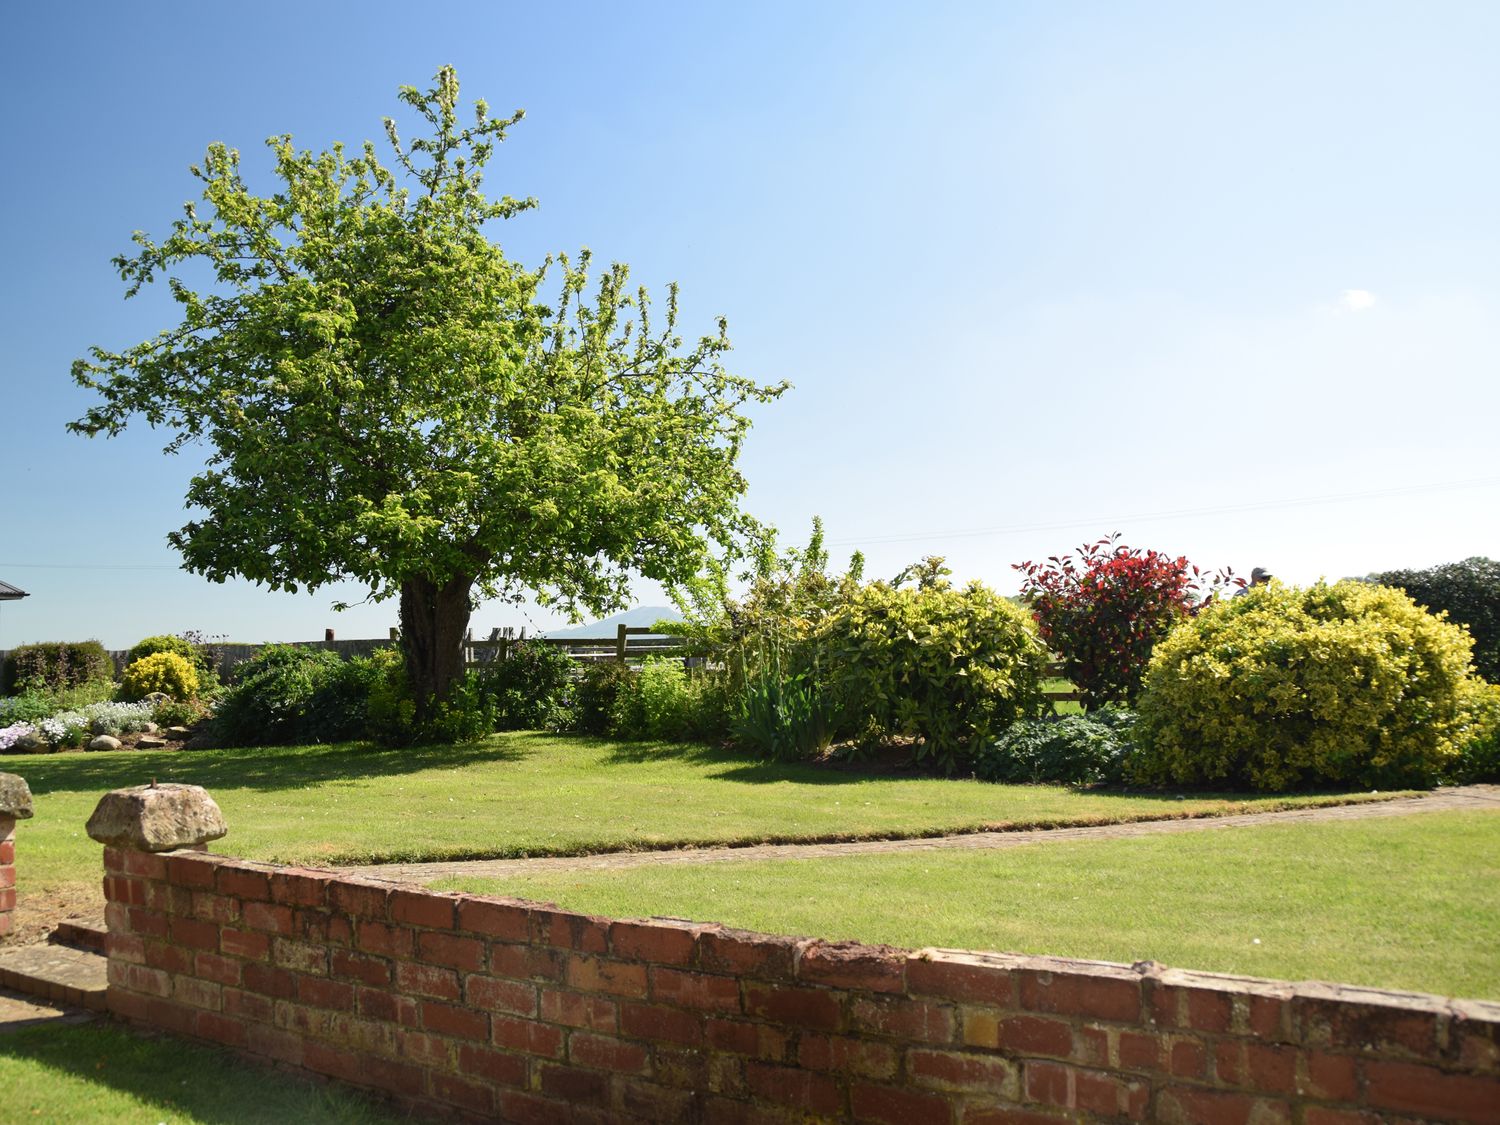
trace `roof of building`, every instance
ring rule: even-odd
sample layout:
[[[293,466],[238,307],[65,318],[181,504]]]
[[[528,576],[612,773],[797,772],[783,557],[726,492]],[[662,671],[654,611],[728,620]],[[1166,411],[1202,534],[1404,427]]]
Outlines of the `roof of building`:
[[[0,581],[0,600],[16,600],[30,595],[26,592],[3,581]]]

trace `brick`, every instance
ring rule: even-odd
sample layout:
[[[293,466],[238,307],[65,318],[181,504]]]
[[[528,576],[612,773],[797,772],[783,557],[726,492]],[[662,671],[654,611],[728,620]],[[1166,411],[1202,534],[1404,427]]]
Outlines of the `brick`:
[[[245,990],[276,998],[291,999],[296,993],[295,976],[287,970],[255,962],[245,964],[243,972],[243,986]]]
[[[387,918],[387,903],[392,889],[384,884],[353,879],[337,879],[330,882],[327,889],[327,900],[332,909],[360,920],[383,920]]]
[[[538,987],[533,984],[481,976],[468,976],[463,978],[464,997],[467,1004],[477,1009],[529,1016],[535,1015],[538,1008]]]
[[[402,992],[439,999],[457,1001],[462,996],[457,974],[452,970],[409,962],[397,962],[395,972],[395,985]]]
[[[1009,1060],[995,1056],[929,1049],[912,1049],[906,1053],[907,1071],[916,1084],[940,1089],[973,1091],[1014,1098],[1019,1087],[1016,1065]]]
[[[15,859],[15,843],[13,838],[7,838],[0,841],[0,864],[4,864],[9,865],[14,863]]]
[[[452,896],[440,894],[434,892],[398,889],[391,892],[389,900],[389,916],[392,922],[402,923],[429,928],[450,930],[454,928],[456,916],[456,902]]]
[[[547,1064],[540,1068],[538,1087],[543,1094],[564,1100],[574,1106],[581,1105],[606,1106],[609,1102],[609,1075],[595,1071],[554,1064]]]
[[[1304,1109],[1303,1125],[1382,1125],[1381,1118],[1375,1114],[1362,1111],[1315,1106],[1309,1106]]]
[[[129,912],[129,928],[131,932],[142,936],[166,939],[170,931],[170,920],[169,916],[140,908],[132,908]]]
[[[697,1013],[668,1006],[627,1002],[619,1008],[619,1026],[622,1033],[640,1039],[665,1041],[687,1046],[699,1046],[703,1041],[703,1017]]]
[[[789,1033],[771,1025],[735,1020],[708,1018],[703,1026],[706,1044],[713,1050],[747,1055],[770,1061],[785,1061]]]
[[[246,900],[267,901],[271,898],[270,876],[265,872],[242,868],[226,862],[218,868],[215,885],[218,893]]]
[[[186,851],[178,851],[164,855],[167,864],[166,877],[169,882],[181,887],[207,889],[215,886],[215,873],[221,857]]]
[[[1006,968],[957,959],[950,955],[945,956],[914,954],[909,958],[906,970],[908,991],[914,995],[925,996],[1011,1008],[1016,1007],[1014,975]]]
[[[971,1104],[964,1107],[961,1121],[962,1125],[1062,1125],[1073,1122],[1075,1118],[1048,1111],[1017,1107],[989,1106]]]
[[[444,1068],[449,1067],[449,1041],[441,1036],[423,1031],[404,1029],[398,1035],[398,1048],[402,1057],[433,1067]]]
[[[953,1119],[954,1110],[947,1098],[939,1094],[933,1094],[892,1086],[881,1086],[865,1083],[854,1083],[850,1091],[850,1106],[855,1120],[883,1125],[948,1125]]]
[[[799,940],[792,938],[772,937],[748,931],[711,927],[700,932],[697,941],[700,967],[708,971],[724,973],[764,981],[791,981],[795,975],[795,958]]]
[[[1405,1055],[1420,1059],[1433,1058],[1438,1052],[1439,1026],[1447,1024],[1447,1012],[1437,997],[1412,997],[1410,1003],[1372,1004],[1353,1002],[1342,997],[1343,989],[1331,996],[1300,991],[1291,1004],[1291,1019],[1303,1045],[1335,1051],[1373,1051],[1387,1055]]]
[[[270,874],[270,896],[272,901],[279,904],[297,907],[325,907],[328,903],[330,885],[334,877],[327,873],[301,868],[282,868]]]
[[[1212,1122],[1216,1125],[1289,1125],[1292,1119],[1287,1103],[1256,1098],[1247,1094],[1180,1087],[1170,1087],[1159,1092],[1156,1098],[1153,1119],[1165,1125],[1201,1125],[1205,1122]]]
[[[172,989],[171,976],[164,971],[140,965],[129,964],[124,966],[124,983],[130,990],[153,996],[164,998],[170,996]],[[114,966],[110,965],[110,973],[114,973]],[[111,984],[115,980],[111,975]]]
[[[15,887],[11,886],[12,887],[0,888],[0,911],[10,912],[15,910],[17,899],[17,893]]]
[[[1316,1051],[1306,1051],[1301,1053],[1297,1086],[1299,1094],[1323,1100],[1353,1102],[1358,1099],[1358,1084],[1355,1059],[1348,1056],[1332,1055]]]
[[[751,1092],[760,1099],[827,1116],[840,1115],[843,1109],[843,1098],[838,1084],[831,1076],[751,1060],[746,1063],[746,1083]]]
[[[899,1058],[896,1048],[888,1044],[869,1042],[842,1035],[827,1035],[805,1032],[798,1037],[797,1064],[810,1070],[829,1071],[876,1079],[889,1079],[894,1077],[899,1067]]]
[[[451,1074],[434,1073],[431,1077],[431,1091],[433,1096],[446,1104],[486,1117],[492,1113],[494,1102],[494,1092],[489,1086],[467,1080]]]
[[[16,872],[13,865],[0,865],[0,887],[5,889],[14,888],[16,884]]]
[[[1126,1070],[1146,1070],[1159,1071],[1164,1069],[1164,1045],[1160,1036],[1154,1034],[1123,1031],[1119,1035],[1117,1047],[1119,1067]]]
[[[1500,1118],[1500,1082],[1492,1076],[1476,1076],[1441,1072],[1435,1068],[1403,1062],[1372,1061],[1365,1064],[1366,1103],[1375,1109],[1407,1112],[1424,1116],[1468,1122],[1493,1122]]]
[[[490,1036],[489,1020],[486,1014],[461,1007],[428,1000],[421,1003],[420,1007],[422,1023],[426,1029],[438,1034],[488,1043]]]
[[[1249,1034],[1259,1038],[1282,1042],[1290,1040],[1291,1004],[1282,998],[1269,996],[1251,995],[1244,1000],[1244,1025]]]
[[[825,1031],[841,1030],[844,1024],[842,1004],[839,994],[827,990],[763,984],[747,982],[744,987],[744,1009],[747,1014],[778,1023]]]
[[[534,944],[569,949],[580,952],[602,954],[608,951],[608,920],[567,911],[538,907],[530,911],[530,929],[529,940]]]
[[[420,959],[430,964],[448,967],[467,972],[481,971],[485,966],[485,944],[476,938],[458,936],[445,933],[425,932],[418,935],[417,950]]]
[[[152,940],[143,940],[144,964],[169,973],[180,973],[190,971],[195,956],[192,950]]]
[[[268,958],[270,947],[270,937],[266,934],[230,928],[220,928],[219,950],[222,954],[248,960],[260,961]]]
[[[221,986],[215,983],[201,980],[187,976],[179,976],[174,980],[173,997],[180,1002],[195,1008],[220,1011],[222,1006]]]
[[[552,949],[540,949],[524,946],[495,943],[490,947],[490,960],[491,972],[497,976],[521,980],[544,980],[554,982],[561,982],[566,975],[568,959],[559,951]]]
[[[737,1013],[741,1010],[739,982],[735,978],[692,971],[653,966],[650,970],[651,998],[657,1002],[706,1011],[725,1013]]]
[[[1168,1059],[1169,1071],[1173,1076],[1187,1078],[1202,1078],[1206,1072],[1208,1060],[1208,1052],[1203,1043],[1194,1039],[1176,1039],[1171,1042],[1168,1051]]]
[[[750,1095],[746,1084],[744,1063],[742,1059],[727,1055],[716,1055],[708,1057],[707,1089],[709,1093],[738,1098],[745,1098]]]
[[[567,959],[565,979],[569,986],[585,991],[596,991],[643,1000],[647,994],[647,971],[644,965],[610,960],[589,956],[577,956]]]
[[[400,958],[412,957],[415,951],[415,933],[412,929],[371,921],[361,921],[357,923],[355,944],[361,951],[387,957]]]
[[[607,998],[588,994],[543,988],[540,992],[539,1018],[546,1022],[594,1030],[615,1031],[618,1026],[617,1002]]]
[[[274,1004],[270,998],[240,989],[225,987],[222,993],[223,1010],[224,1014],[247,1020],[265,1023],[271,1022],[274,1016]]]
[[[695,1111],[697,1098],[693,1092],[673,1089],[640,1079],[625,1078],[616,1080],[616,1105],[620,1111],[649,1122],[672,1122],[698,1120],[699,1116]]]
[[[961,1008],[963,1042],[970,1046],[1002,1050],[1015,1055],[1069,1057],[1073,1048],[1073,1027],[1060,1020],[1042,1017],[1009,1015],[995,1009]]]
[[[1136,1120],[1144,1119],[1149,1097],[1149,1087],[1146,1083],[1126,1080],[1104,1072],[1084,1069],[1051,1062],[1027,1061],[1023,1066],[1024,1092],[1027,1100],[1063,1108],[1081,1110],[1110,1117],[1123,1116]]]
[[[288,907],[266,902],[248,902],[243,905],[240,918],[247,928],[282,935],[291,935],[294,931],[292,910]]]
[[[278,937],[272,941],[272,963],[299,973],[322,976],[329,972],[329,950],[324,946],[290,940]]]
[[[496,1115],[499,1120],[514,1122],[518,1125],[580,1125],[582,1107],[575,1107],[564,1102],[517,1090],[498,1090],[496,1094]]]
[[[796,962],[796,974],[799,981],[861,991],[899,993],[905,991],[905,968],[908,955],[885,947],[874,947],[855,942],[832,942],[812,941],[802,947]]]
[[[1164,1025],[1218,1034],[1228,1033],[1232,1029],[1233,1015],[1233,998],[1228,992],[1195,987],[1169,986],[1156,983],[1152,990],[1151,1004],[1153,1013],[1170,1014],[1172,1019]]]
[[[212,892],[192,892],[189,915],[199,920],[221,924],[237,922],[241,915],[241,907],[239,901],[231,897]]]
[[[165,880],[167,876],[167,861],[161,854],[144,852],[131,849],[123,852],[118,869],[120,873],[130,876],[153,880]],[[6,841],[11,844],[13,848],[13,841]]]
[[[630,1074],[641,1074],[646,1073],[649,1055],[643,1044],[579,1030],[568,1037],[567,1054],[569,1062],[594,1069],[601,1069]]]
[[[383,989],[362,987],[356,990],[356,1006],[359,1014],[370,1019],[411,1028],[420,1026],[420,1016],[417,1002],[408,997],[395,995]]]
[[[106,950],[110,958],[136,963],[145,963],[145,940],[135,935],[118,931],[110,931],[106,937]]]
[[[237,1018],[226,1016],[218,1012],[204,1010],[197,1013],[194,1020],[194,1034],[205,1039],[237,1049],[243,1048],[246,1044],[247,1032],[246,1025]]]
[[[294,1066],[302,1066],[304,1058],[304,1042],[301,1036],[280,1029],[259,1024],[251,1024],[246,1027],[246,1049],[256,1054]]]
[[[392,970],[391,963],[385,959],[340,949],[336,949],[330,952],[330,971],[334,977],[359,981],[368,985],[386,985],[392,981]]]
[[[457,1047],[457,1068],[464,1074],[483,1079],[488,1082],[515,1087],[524,1087],[528,1081],[529,1064],[524,1056],[464,1042]]]
[[[132,851],[114,846],[106,846],[103,850],[103,867],[107,874],[117,874],[123,871],[126,857]],[[9,839],[13,836],[14,826],[13,821],[8,829],[0,821],[0,837]]]
[[[853,1030],[932,1043],[948,1043],[954,1040],[956,1023],[954,1011],[949,1007],[933,1001],[881,996],[853,998],[850,1004],[850,1023]]]
[[[1141,1018],[1141,994],[1139,978],[1106,975],[1102,973],[1031,970],[1019,972],[1019,1005],[1029,1011],[1078,1016],[1109,1021],[1135,1023]]]
[[[314,976],[304,976],[297,979],[297,996],[300,1002],[316,1007],[342,1011],[354,1010],[355,990],[352,984]]]
[[[360,1057],[356,1052],[310,1041],[305,1044],[302,1054],[302,1065],[312,1071],[351,1082],[359,1082],[364,1075]]]
[[[1068,1057],[1072,1062],[1085,1066],[1106,1068],[1111,1066],[1110,1045],[1110,1034],[1108,1030],[1096,1026],[1084,1025],[1073,1028],[1072,1047]]]
[[[427,1087],[427,1074],[421,1067],[391,1059],[381,1059],[379,1066],[367,1070],[368,1077],[360,1080],[378,1088],[408,1099],[422,1095]],[[433,1075],[434,1081],[440,1076]]]
[[[530,906],[515,900],[497,900],[462,896],[457,899],[457,929],[510,942],[528,942],[530,935]]]
[[[610,949],[616,957],[674,966],[687,966],[693,962],[696,950],[696,937],[702,926],[687,923],[623,921],[616,921],[609,926]]]
[[[491,1018],[491,1039],[496,1046],[508,1049],[557,1059],[562,1056],[565,1034],[563,1029],[531,1020],[496,1015]]]

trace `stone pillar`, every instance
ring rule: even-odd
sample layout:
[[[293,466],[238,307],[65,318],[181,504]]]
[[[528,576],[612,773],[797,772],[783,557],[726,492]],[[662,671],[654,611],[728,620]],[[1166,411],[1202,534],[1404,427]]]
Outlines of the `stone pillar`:
[[[228,832],[220,809],[206,790],[195,784],[154,783],[111,791],[102,797],[85,827],[91,838],[110,847],[148,852],[162,852],[185,848],[203,851],[207,842],[221,838]]]
[[[32,796],[25,780],[14,774],[0,773],[0,938],[10,933],[13,923],[13,913],[16,903],[15,844],[15,820],[31,818],[33,814]]]

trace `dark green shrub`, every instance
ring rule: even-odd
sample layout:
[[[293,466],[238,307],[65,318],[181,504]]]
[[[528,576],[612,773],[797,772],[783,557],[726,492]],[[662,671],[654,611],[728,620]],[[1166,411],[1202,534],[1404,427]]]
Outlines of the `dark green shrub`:
[[[309,740],[309,708],[319,690],[340,674],[344,663],[337,653],[317,648],[270,644],[235,669],[235,681],[218,704],[211,726],[211,738],[218,745],[287,745]]]
[[[509,646],[505,658],[481,666],[477,673],[484,691],[496,704],[498,729],[556,730],[568,725],[572,703],[572,678],[577,664],[564,648],[539,641],[521,641]]]
[[[198,676],[193,664],[186,658],[173,652],[161,651],[136,660],[127,667],[122,677],[121,692],[125,699],[138,700],[155,693],[165,694],[178,701],[190,700],[198,693]]]
[[[975,757],[975,773],[981,780],[1018,783],[1115,784],[1124,779],[1127,760],[1134,749],[1130,737],[1133,713],[1107,708],[1090,714],[1026,719],[1013,724],[1000,737],[979,750]]]
[[[730,725],[730,732],[736,745],[759,756],[776,760],[797,760],[809,758],[826,750],[832,741],[838,711],[829,693],[818,684],[811,673],[801,672],[784,677],[771,668],[744,683],[739,700],[739,708]]]
[[[1401,589],[1417,603],[1433,612],[1446,612],[1450,621],[1467,627],[1474,641],[1473,658],[1478,675],[1492,683],[1500,683],[1500,561],[1474,556],[1460,562],[1442,565],[1419,571],[1399,570],[1373,575],[1372,580],[1380,584]]]
[[[407,677],[402,654],[398,649],[382,649],[372,654],[373,676],[368,702],[368,735],[384,745],[397,747],[430,743],[457,743],[478,741],[496,730],[497,708],[476,674],[471,672],[455,683],[448,698],[439,703],[426,721],[417,721],[415,700]]]
[[[382,677],[385,665],[380,654],[393,650],[383,649],[367,657],[358,657],[329,666],[327,673],[318,675],[312,694],[306,705],[299,741],[330,743],[369,738],[369,705],[371,696]]]
[[[1430,783],[1448,773],[1473,730],[1474,700],[1467,633],[1421,609],[1399,590],[1355,581],[1297,589],[1274,582],[1212,606],[1178,627],[1155,649],[1138,709],[1140,751],[1131,766],[1138,779],[1152,783],[1247,785],[1263,791],[1332,786],[1393,787]]]
[[[626,666],[613,662],[597,662],[588,665],[575,687],[574,728],[584,733],[596,735],[609,735],[617,698],[622,686],[630,682],[632,674]]]
[[[92,640],[81,642],[50,642],[20,646],[10,651],[0,672],[0,689],[6,695],[29,691],[57,692],[95,682],[108,682],[114,679],[114,664],[100,641]]]
[[[849,592],[821,631],[821,665],[839,700],[840,719],[847,729],[858,729],[871,720],[890,733],[918,738],[917,754],[952,772],[964,756],[1018,719],[1039,714],[1043,704],[1040,685],[1049,657],[1030,615],[978,581],[958,589],[947,583],[941,559],[931,558],[913,569],[917,584],[874,582]]]

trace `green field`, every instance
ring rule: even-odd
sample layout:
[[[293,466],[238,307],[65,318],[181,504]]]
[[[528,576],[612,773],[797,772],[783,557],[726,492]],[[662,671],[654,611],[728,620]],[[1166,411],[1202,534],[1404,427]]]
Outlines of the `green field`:
[[[998,826],[1048,826],[1269,809],[1330,799],[1302,796],[1079,792],[1051,786],[1013,786],[764,762],[705,746],[632,744],[525,734],[498,735],[476,746],[384,750],[363,745],[163,752],[76,753],[6,758],[4,767],[25,777],[35,796],[36,817],[18,825],[17,854],[23,896],[62,886],[98,885],[101,852],[83,827],[103,791],[157,780],[202,784],[222,806],[230,832],[213,850],[250,858],[330,864],[567,854],[685,844],[802,841],[926,835]]]
[[[940,850],[813,860],[642,866],[619,871],[563,873],[498,880],[446,880],[441,886],[555,901],[574,910],[619,916],[672,915],[772,932],[887,943],[908,948],[933,946],[1057,955],[1125,962],[1153,959],[1172,966],[1285,979],[1319,979],[1500,1000],[1500,965],[1492,937],[1500,931],[1500,812],[1431,813],[1363,821],[1272,825],[1103,841],[1041,843],[996,851]]]

